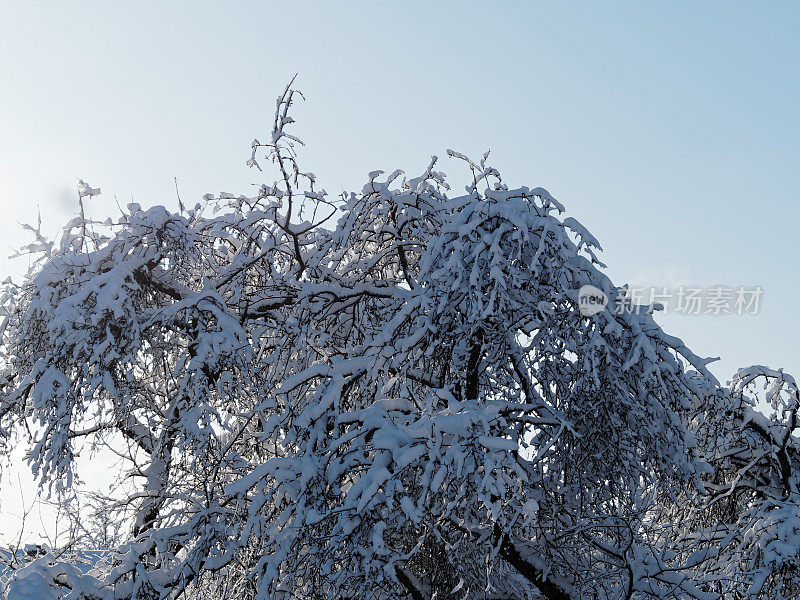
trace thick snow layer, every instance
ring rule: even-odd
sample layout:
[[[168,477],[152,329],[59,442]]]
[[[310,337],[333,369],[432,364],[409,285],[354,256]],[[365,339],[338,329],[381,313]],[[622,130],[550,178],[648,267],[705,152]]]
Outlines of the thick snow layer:
[[[36,572],[32,572],[13,579],[3,588],[3,600],[58,600],[58,597],[44,576]]]

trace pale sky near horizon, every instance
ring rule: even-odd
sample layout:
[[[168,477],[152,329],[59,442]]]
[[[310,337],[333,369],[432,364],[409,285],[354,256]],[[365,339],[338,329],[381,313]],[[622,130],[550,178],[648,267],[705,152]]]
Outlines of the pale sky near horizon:
[[[293,74],[307,99],[295,108],[296,133],[307,142],[300,159],[330,194],[360,189],[369,170],[402,168],[412,177],[424,169],[432,153],[442,157],[441,169],[457,178],[463,167],[445,156],[447,147],[476,157],[491,147],[491,161],[511,186],[545,187],[602,242],[608,274],[615,283],[663,287],[762,286],[761,308],[757,316],[658,316],[662,325],[700,355],[722,357],[711,369],[724,382],[738,367],[758,363],[800,374],[798,249],[800,137],[800,4],[787,2],[623,2],[587,3],[361,2],[342,3],[204,2],[143,3],[0,1],[0,193],[1,279],[25,268],[3,258],[25,239],[18,222],[34,222],[39,207],[46,231],[54,235],[76,207],[76,176],[103,190],[90,208],[96,217],[116,213],[115,202],[175,206],[175,177],[184,203],[193,205],[206,192],[250,193],[251,185],[274,180],[245,167],[251,140],[268,132],[276,97]]]

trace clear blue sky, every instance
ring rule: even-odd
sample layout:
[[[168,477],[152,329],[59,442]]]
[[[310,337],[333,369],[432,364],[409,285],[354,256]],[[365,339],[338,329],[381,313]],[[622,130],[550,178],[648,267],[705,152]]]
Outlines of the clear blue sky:
[[[244,166],[251,139],[267,132],[276,95],[295,72],[308,101],[296,108],[297,132],[309,143],[302,160],[330,193],[360,188],[369,170],[402,168],[415,175],[434,153],[443,157],[448,146],[473,156],[491,147],[494,164],[512,185],[546,186],[601,241],[612,280],[652,285],[763,285],[764,293],[760,316],[697,317],[666,315],[660,321],[700,354],[722,356],[715,371],[723,381],[738,367],[757,362],[798,371],[798,217],[800,4],[787,2],[471,3],[69,2],[1,2],[0,7],[0,228],[4,250],[21,242],[18,222],[34,220],[38,204],[52,233],[75,208],[75,175],[104,190],[92,209],[96,216],[114,210],[114,201],[175,206],[174,176],[187,205],[209,191],[247,192],[261,177]],[[456,175],[461,166],[445,159],[442,169]],[[2,260],[2,276],[22,267]]]
[[[173,177],[177,177],[184,203],[191,204],[207,192],[247,192],[260,175],[244,166],[251,140],[268,132],[276,95],[295,72],[308,101],[296,108],[297,132],[309,143],[302,160],[331,194],[361,187],[369,170],[402,168],[415,176],[433,155],[452,148],[474,156],[491,147],[492,161],[511,185],[545,186],[601,241],[613,281],[658,286],[761,285],[765,291],[759,316],[662,316],[661,323],[701,355],[723,357],[713,370],[724,382],[736,368],[757,362],[800,371],[798,254],[800,106],[800,3],[711,2],[697,3],[482,3],[90,2],[0,0],[0,234],[4,256],[24,240],[18,222],[34,220],[39,205],[47,231],[54,233],[75,208],[76,175],[103,189],[90,210],[97,216],[115,211],[115,201],[176,206]],[[20,524],[20,490],[29,503],[34,493],[23,468],[21,490],[15,486],[17,473],[4,474],[0,515],[7,536]],[[26,542],[53,528],[54,511],[39,507],[28,517]],[[96,458],[83,476],[93,484],[105,467]],[[25,267],[0,258],[2,277]],[[461,165],[444,159],[443,170],[457,176]]]

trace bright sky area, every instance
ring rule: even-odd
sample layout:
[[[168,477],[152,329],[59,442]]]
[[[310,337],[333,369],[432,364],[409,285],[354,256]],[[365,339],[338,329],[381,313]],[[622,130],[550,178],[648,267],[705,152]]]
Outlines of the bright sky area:
[[[300,162],[330,194],[360,189],[369,170],[402,168],[413,177],[423,171],[432,153],[445,158],[447,147],[476,157],[491,147],[491,161],[511,186],[544,186],[602,242],[609,275],[617,284],[664,287],[762,286],[759,314],[718,316],[660,315],[658,321],[700,355],[722,357],[710,368],[724,383],[738,367],[757,363],[799,372],[798,255],[800,104],[800,4],[786,2],[624,3],[482,2],[222,3],[4,2],[0,0],[0,274],[19,276],[27,263],[4,258],[26,240],[19,223],[34,222],[40,209],[45,230],[54,236],[77,208],[77,176],[103,191],[88,211],[95,216],[117,215],[116,203],[176,206],[175,177],[184,203],[193,204],[208,192],[254,193],[252,185],[273,180],[245,167],[252,138],[267,136],[277,95],[294,73],[307,101],[295,107],[296,133],[308,143]],[[0,530],[7,538],[18,525],[20,491],[16,473],[5,472],[1,483]],[[461,177],[462,164],[442,157],[441,170]],[[28,520],[28,541],[36,541],[46,525]]]

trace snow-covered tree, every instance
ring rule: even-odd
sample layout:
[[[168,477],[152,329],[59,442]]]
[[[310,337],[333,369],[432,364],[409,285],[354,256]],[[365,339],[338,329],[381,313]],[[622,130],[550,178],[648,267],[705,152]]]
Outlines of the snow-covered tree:
[[[72,599],[261,598],[563,599],[797,597],[799,583],[798,388],[789,375],[762,367],[741,370],[728,389],[714,379],[703,360],[654,322],[652,306],[633,306],[604,273],[597,240],[543,188],[510,188],[489,164],[447,151],[472,179],[464,194],[452,194],[435,156],[419,178],[373,171],[362,190],[333,201],[297,163],[300,140],[287,131],[296,91],[288,87],[278,99],[269,141],[253,141],[250,167],[269,161],[279,177],[252,197],[221,193],[178,213],[131,204],[115,222],[87,219],[82,201],[100,192],[81,181],[81,213],[54,243],[32,226],[36,239],[26,250],[38,257],[24,282],[5,285],[3,300],[0,444],[29,443],[29,463],[45,489],[56,498],[70,497],[78,451],[113,452],[121,461],[118,495],[94,503],[95,522],[124,524],[127,529],[103,561],[88,567],[50,553],[13,572],[5,591],[45,582],[54,596]],[[753,384],[766,379],[773,416],[756,411]],[[598,289],[610,302],[589,313],[580,304],[581,289]]]

